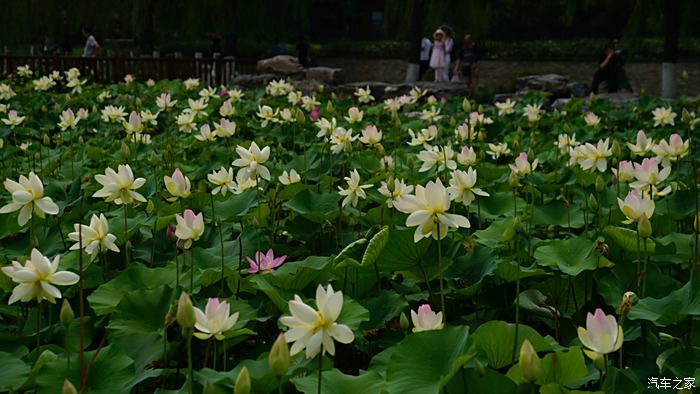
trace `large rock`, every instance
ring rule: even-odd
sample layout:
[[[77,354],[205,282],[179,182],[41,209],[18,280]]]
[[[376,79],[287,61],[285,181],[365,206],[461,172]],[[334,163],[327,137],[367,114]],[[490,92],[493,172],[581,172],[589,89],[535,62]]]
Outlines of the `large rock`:
[[[286,55],[280,55],[265,59],[257,61],[257,73],[269,73],[279,75],[291,75],[303,73],[304,69],[300,64],[297,57]]]
[[[602,93],[594,96],[594,100],[606,100],[618,107],[624,107],[627,103],[636,101],[640,98],[638,94],[631,92],[617,92],[615,93]],[[551,108],[561,110],[572,98],[558,98],[552,103]],[[581,111],[587,111],[588,109],[590,97],[587,97]]]
[[[571,95],[571,93],[567,85],[568,83],[568,79],[562,75],[556,74],[546,74],[542,75],[532,75],[520,77],[516,80],[516,86],[518,91],[525,90],[530,90],[550,92],[556,97],[567,97]]]
[[[280,78],[278,75],[272,74],[266,73],[268,74],[241,74],[237,76],[231,81],[232,85],[243,88],[248,89],[263,88],[272,80]]]
[[[342,83],[343,81],[342,69],[338,68],[326,67],[310,67],[305,70],[305,75],[307,80],[314,80],[326,84],[330,84],[334,85]]]

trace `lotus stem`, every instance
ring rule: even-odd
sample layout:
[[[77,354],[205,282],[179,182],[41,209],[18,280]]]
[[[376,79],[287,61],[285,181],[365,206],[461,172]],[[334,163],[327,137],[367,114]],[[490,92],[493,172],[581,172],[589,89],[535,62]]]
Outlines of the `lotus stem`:
[[[318,358],[318,375],[317,390],[317,394],[321,394],[322,390],[322,363],[323,365],[322,353],[319,353]]]
[[[438,263],[439,281],[440,297],[441,309],[443,316],[445,323],[447,320],[445,305],[444,286],[444,280],[442,266],[442,250],[440,238],[441,238],[440,229],[439,224],[437,228],[438,236],[437,244],[438,252]]]
[[[193,379],[192,356],[192,334],[191,329],[188,329],[186,334],[187,336],[187,347],[188,369],[188,376],[187,380],[188,394],[193,394]]]

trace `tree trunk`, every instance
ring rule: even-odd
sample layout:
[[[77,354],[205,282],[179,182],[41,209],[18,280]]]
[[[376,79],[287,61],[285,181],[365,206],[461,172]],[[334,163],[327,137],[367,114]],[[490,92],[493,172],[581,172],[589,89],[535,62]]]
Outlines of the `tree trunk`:
[[[423,0],[415,0],[413,6],[411,21],[411,25],[408,36],[409,50],[408,64],[407,66],[405,82],[410,83],[418,81],[420,77],[419,73],[420,65],[421,40],[422,38],[423,24],[424,2]]]
[[[662,79],[661,96],[664,98],[674,98],[676,95],[676,67],[679,38],[680,20],[680,13],[681,11],[680,0],[665,0],[661,2],[664,20],[664,47],[662,69]]]

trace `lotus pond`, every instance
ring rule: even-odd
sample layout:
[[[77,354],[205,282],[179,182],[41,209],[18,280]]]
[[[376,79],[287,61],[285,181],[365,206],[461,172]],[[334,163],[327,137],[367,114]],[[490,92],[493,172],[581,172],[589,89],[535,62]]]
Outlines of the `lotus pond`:
[[[381,101],[361,87],[349,98],[322,91],[301,93],[290,81],[273,81],[262,91],[205,86],[198,81],[137,81],[128,75],[123,83],[103,86],[87,82],[77,69],[41,76],[22,66],[0,82],[0,177],[5,181],[0,200],[0,391],[50,393],[444,393],[691,392],[700,376],[700,279],[698,275],[698,182],[694,130],[699,101],[682,98],[671,102],[645,96],[620,108],[594,97],[570,100],[561,110],[544,110],[544,97],[534,95],[490,106],[459,98],[435,98],[418,89]]]

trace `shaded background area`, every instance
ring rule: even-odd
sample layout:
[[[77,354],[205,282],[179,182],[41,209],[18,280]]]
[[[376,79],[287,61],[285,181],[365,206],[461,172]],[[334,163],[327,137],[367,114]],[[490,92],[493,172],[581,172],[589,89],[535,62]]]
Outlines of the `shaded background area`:
[[[137,53],[151,54],[154,49],[165,55],[180,52],[187,56],[199,51],[206,55],[214,51],[246,58],[263,57],[277,38],[291,53],[301,33],[312,43],[311,54],[315,56],[333,56],[406,57],[415,0],[260,0],[256,1],[222,0],[193,1],[189,0],[31,0],[17,1],[3,0],[0,16],[0,46],[14,53],[27,53],[31,44],[39,54],[45,43],[49,49],[72,46],[74,53],[85,43],[79,31],[82,25],[92,26],[97,39],[114,54]],[[646,58],[660,57],[663,50],[663,29],[662,0],[430,0],[424,2],[422,17],[422,35],[429,36],[439,24],[447,23],[454,27],[457,37],[468,32],[474,34],[487,50],[487,56],[499,58],[584,57],[596,56],[609,37],[622,37],[624,46],[635,56]],[[700,58],[700,1],[682,0],[679,56]]]

